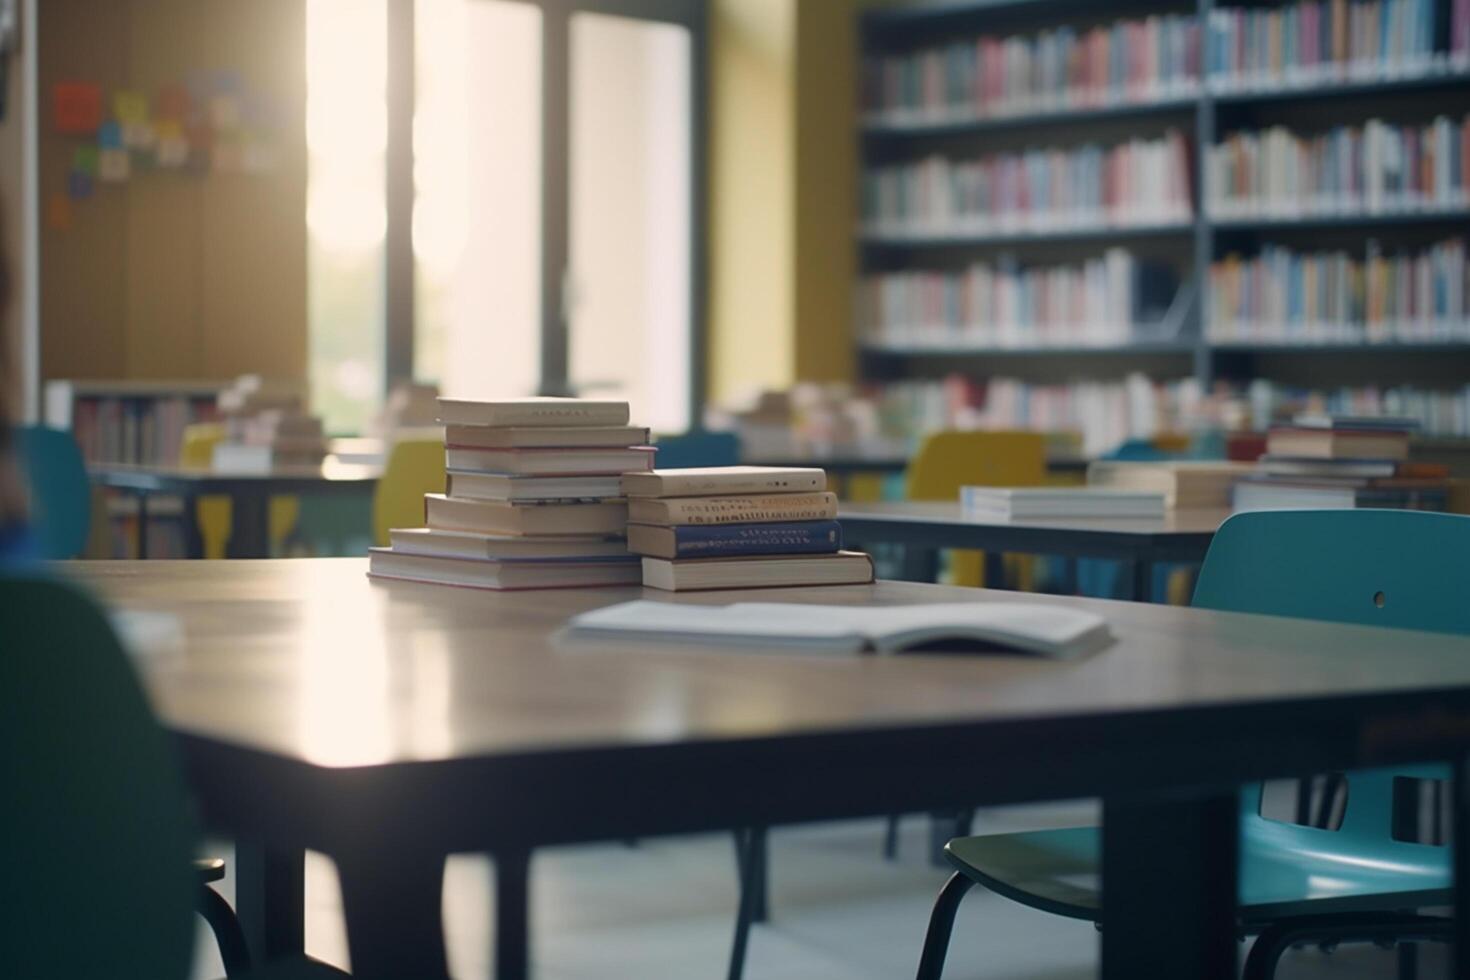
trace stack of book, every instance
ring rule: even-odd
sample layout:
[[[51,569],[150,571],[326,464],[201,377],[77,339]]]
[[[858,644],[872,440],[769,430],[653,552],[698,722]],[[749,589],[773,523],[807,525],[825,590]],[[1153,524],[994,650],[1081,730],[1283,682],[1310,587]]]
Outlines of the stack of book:
[[[1135,490],[1089,487],[1036,487],[1020,488],[977,486],[961,487],[962,512],[966,517],[980,521],[994,520],[1065,518],[1162,518],[1165,513],[1165,493],[1157,490]]]
[[[1234,502],[1236,511],[1283,509],[1336,509],[1361,507],[1442,510],[1447,507],[1448,469],[1440,465],[1407,462],[1410,436],[1417,426],[1413,420],[1385,417],[1298,416],[1292,425],[1274,427],[1267,436],[1267,454],[1258,461],[1257,472],[1236,484]]]
[[[445,426],[447,484],[444,492],[425,495],[426,528],[392,529],[390,547],[371,550],[370,574],[374,576],[500,590],[638,584],[641,574],[637,557],[629,553],[625,537],[628,514],[621,487],[622,473],[650,470],[654,453],[647,428],[630,426],[627,402],[543,398],[502,401],[472,401],[440,398],[439,419]]]
[[[939,155],[869,170],[863,177],[862,208],[866,234],[883,237],[992,235],[1182,223],[1191,219],[1193,211],[1188,145],[1181,131],[1170,129],[1159,139],[1137,139],[1106,148],[1097,144],[1029,149],[1019,154],[1000,154],[962,161]]]
[[[212,465],[216,470],[254,472],[283,467],[312,467],[320,465],[327,451],[321,419],[306,413],[304,392],[298,383],[266,380],[254,374],[240,378],[218,396],[217,407],[226,429],[226,439],[214,447]]]
[[[1209,213],[1216,218],[1326,216],[1460,210],[1466,207],[1470,176],[1470,124],[1441,115],[1426,126],[1398,125],[1371,118],[1362,126],[1340,126],[1321,133],[1301,135],[1281,126],[1234,133],[1205,153],[1205,184]]]
[[[863,584],[873,581],[873,565],[868,555],[843,550],[835,495],[825,491],[826,477],[822,469],[740,466],[625,473],[621,482],[628,499],[628,548],[642,557],[642,578],[644,585],[669,591],[813,585]]]
[[[1172,509],[1221,509],[1230,507],[1234,483],[1255,471],[1249,463],[1218,461],[1174,461],[1140,462],[1097,460],[1088,465],[1087,480],[1089,486],[1119,490],[1150,491],[1163,493],[1165,506]]]
[[[1456,237],[1419,250],[1385,254],[1371,241],[1365,256],[1354,256],[1345,251],[1305,253],[1268,245],[1255,258],[1243,259],[1233,254],[1211,265],[1208,308],[1210,339],[1217,341],[1404,343],[1470,339],[1466,286],[1470,273],[1464,239]]]

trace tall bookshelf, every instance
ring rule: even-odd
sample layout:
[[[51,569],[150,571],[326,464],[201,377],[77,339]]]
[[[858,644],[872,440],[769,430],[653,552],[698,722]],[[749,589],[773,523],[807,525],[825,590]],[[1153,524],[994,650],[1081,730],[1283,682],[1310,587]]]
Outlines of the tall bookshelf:
[[[1451,57],[1454,0],[1424,0],[1404,17],[1431,15],[1423,30],[1443,56],[1406,59],[1379,73],[1357,65],[1349,72],[1297,70],[1288,77],[1229,79],[1209,74],[1207,26],[1237,10],[1283,11],[1293,3],[1207,0],[1129,0],[1104,6],[1084,0],[950,0],[868,10],[860,16],[865,87],[859,114],[862,173],[939,156],[956,161],[1039,148],[1116,144],[1177,131],[1188,139],[1192,214],[1181,220],[1138,220],[1111,227],[1062,220],[1045,227],[892,227],[868,220],[877,196],[866,189],[858,241],[860,275],[958,270],[1005,256],[1022,266],[1078,265],[1112,248],[1125,248],[1140,261],[1167,264],[1177,274],[1178,292],[1165,320],[1124,336],[1078,339],[1065,336],[1040,343],[1022,331],[998,343],[963,331],[889,329],[876,339],[861,307],[854,333],[863,380],[874,382],[915,381],[959,374],[979,379],[999,375],[1041,385],[1142,374],[1157,381],[1193,379],[1206,391],[1220,380],[1246,391],[1261,378],[1281,388],[1409,387],[1458,395],[1459,414],[1437,434],[1470,437],[1470,316],[1416,336],[1339,336],[1319,331],[1227,337],[1211,313],[1210,267],[1232,253],[1250,259],[1270,245],[1312,252],[1341,250],[1362,259],[1372,241],[1385,254],[1417,250],[1470,233],[1470,200],[1367,212],[1226,214],[1206,201],[1208,149],[1234,134],[1278,126],[1309,134],[1377,119],[1393,124],[1427,126],[1440,114],[1459,122],[1470,116],[1470,50]],[[1203,37],[1198,81],[1155,86],[1148,97],[1107,98],[1089,106],[1058,98],[978,111],[978,103],[930,98],[923,108],[872,107],[893,93],[892,76],[874,78],[873,63],[982,37],[1029,36],[1066,26],[1079,33],[1116,21],[1171,16],[1196,17]],[[1419,23],[1408,19],[1392,26],[1407,44]],[[939,77],[940,92],[956,80],[948,63]]]

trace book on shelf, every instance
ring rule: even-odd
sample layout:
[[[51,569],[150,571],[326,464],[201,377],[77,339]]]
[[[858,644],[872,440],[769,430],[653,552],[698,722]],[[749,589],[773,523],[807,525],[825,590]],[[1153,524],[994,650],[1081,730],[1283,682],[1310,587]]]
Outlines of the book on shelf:
[[[981,519],[1064,518],[1163,518],[1165,511],[1165,495],[1162,491],[1132,490],[1092,487],[1030,487],[1024,488],[965,486],[960,489],[961,512],[967,517]]]
[[[448,469],[523,476],[586,475],[620,474],[625,472],[651,469],[654,456],[653,447],[527,448],[484,449],[446,445],[446,465]]]
[[[864,109],[867,122],[898,125],[979,120],[1120,105],[1145,104],[1192,95],[1197,89],[1200,72],[1200,33],[1196,17],[1172,14],[1141,19],[1127,19],[1079,30],[1066,25],[1029,35],[981,36],[908,52],[868,57],[864,63]]]
[[[1205,60],[1211,87],[1220,92],[1313,86],[1419,77],[1465,68],[1470,57],[1470,7],[1458,0],[1308,0],[1277,7],[1218,7],[1211,12],[1205,39]]]
[[[524,476],[468,471],[446,470],[446,497],[520,502],[525,501],[605,500],[622,497],[621,477],[617,475],[565,476]]]
[[[1470,340],[1470,309],[1467,305],[1466,284],[1470,270],[1463,238],[1456,238],[1414,251],[1383,254],[1372,240],[1361,258],[1343,251],[1304,253],[1269,245],[1251,259],[1232,254],[1211,264],[1207,310],[1209,338],[1222,342],[1245,340],[1309,343],[1403,343]]]
[[[1268,456],[1315,459],[1344,459],[1359,460],[1372,459],[1399,461],[1407,459],[1409,447],[1409,433],[1379,430],[1333,430],[1308,428],[1275,427],[1268,433],[1267,452]]]
[[[656,526],[633,523],[628,524],[627,548],[636,554],[669,559],[712,557],[738,557],[760,555],[836,553],[842,549],[843,538],[840,524],[834,520],[821,521],[802,521],[766,524]]]
[[[547,537],[498,535],[438,528],[399,528],[390,530],[390,541],[393,552],[418,555],[485,560],[583,560],[592,561],[624,557],[629,554],[626,540],[621,535],[560,535]]]
[[[1378,508],[1428,510],[1445,510],[1448,500],[1448,491],[1443,480],[1432,486],[1379,486],[1367,481],[1362,485],[1326,480],[1311,481],[1306,478],[1285,479],[1270,477],[1251,477],[1236,483],[1234,495],[1234,507],[1237,512],[1280,509],[1321,509]]]
[[[425,496],[427,525],[436,529],[473,531],[502,535],[599,535],[624,534],[628,517],[627,506],[620,500],[614,501],[565,503],[515,502],[453,498],[438,493]]]
[[[1437,211],[1454,214],[1470,205],[1466,192],[1470,182],[1470,120],[1439,116],[1425,126],[1391,124],[1371,118],[1362,125],[1339,126],[1325,132],[1302,135],[1283,126],[1233,132],[1207,151],[1205,158],[1205,201],[1213,219],[1411,214]]]
[[[737,603],[721,606],[636,600],[578,614],[569,623],[571,634],[608,640],[657,639],[695,645],[732,646],[840,654],[926,652],[1022,653],[1064,660],[1085,656],[1108,645],[1113,637],[1107,621],[1094,612],[1052,602],[1019,603],[976,602],[865,607],[787,603]]]
[[[506,427],[560,427],[627,426],[631,415],[627,401],[548,397],[540,397],[500,400],[470,400],[439,397],[438,401],[439,421],[446,425],[460,425]]]
[[[1260,458],[1258,462],[1259,472],[1272,477],[1314,479],[1318,478],[1339,479],[1358,481],[1393,477],[1397,471],[1397,464],[1391,460],[1342,458],[1334,459],[1286,457],[1267,455]]]
[[[1298,413],[1291,421],[1293,427],[1307,429],[1378,431],[1412,433],[1420,427],[1417,419],[1403,416],[1369,415],[1351,415],[1316,413]]]
[[[1137,329],[1165,322],[1179,289],[1179,276],[1169,264],[1136,259],[1127,249],[1108,248],[1103,255],[1076,265],[1023,265],[1008,256],[977,262],[963,269],[914,269],[880,273],[863,278],[859,287],[860,330],[867,341],[876,346],[934,346],[984,348],[1062,345],[1122,345],[1134,339]]]
[[[872,559],[864,553],[842,551],[823,555],[790,555],[681,559],[676,560],[648,557],[642,559],[643,583],[647,586],[669,591],[867,584],[875,580]]]
[[[1213,509],[1230,507],[1232,483],[1253,471],[1251,464],[1223,461],[1175,461],[1141,462],[1105,460],[1095,460],[1088,465],[1087,484],[1094,487],[1157,492],[1163,494],[1165,506],[1172,509]]]
[[[373,548],[370,552],[369,573],[371,577],[502,591],[536,589],[636,585],[641,581],[641,567],[636,559],[609,559],[597,561],[568,560],[548,561],[525,560],[509,561],[401,553],[395,549]]]
[[[483,425],[450,424],[445,427],[445,441],[447,445],[463,448],[493,449],[540,448],[589,448],[598,447],[621,448],[650,445],[651,437],[650,429],[633,426],[603,426],[563,425],[502,427]]]
[[[298,441],[282,440],[274,444],[255,444],[223,442],[213,446],[210,468],[221,473],[266,473],[283,468],[303,468],[320,467],[326,454],[325,442],[319,439],[308,439]]]
[[[1180,131],[1171,129],[1160,139],[1136,139],[1105,148],[1097,144],[1031,149],[1019,154],[999,154],[970,159],[954,159],[941,155],[868,169],[862,179],[862,213],[866,234],[883,237],[989,235],[1182,224],[1192,219],[1192,199],[1188,144]]]
[[[659,470],[625,473],[622,477],[622,491],[630,498],[723,496],[747,494],[807,493],[825,491],[826,474],[821,468],[756,466],[723,466]]]
[[[630,498],[627,503],[628,520],[635,523],[665,526],[752,523],[775,523],[835,519],[837,515],[837,498],[833,492],[814,493],[762,494],[681,498]]]

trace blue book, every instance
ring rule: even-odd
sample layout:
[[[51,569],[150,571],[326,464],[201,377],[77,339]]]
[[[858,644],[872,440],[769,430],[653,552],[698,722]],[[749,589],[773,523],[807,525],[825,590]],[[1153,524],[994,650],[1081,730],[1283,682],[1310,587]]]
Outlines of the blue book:
[[[839,522],[832,520],[780,523],[679,526],[671,527],[636,524],[628,524],[628,550],[638,554],[669,559],[734,557],[738,556],[835,553],[842,549],[842,534]]]

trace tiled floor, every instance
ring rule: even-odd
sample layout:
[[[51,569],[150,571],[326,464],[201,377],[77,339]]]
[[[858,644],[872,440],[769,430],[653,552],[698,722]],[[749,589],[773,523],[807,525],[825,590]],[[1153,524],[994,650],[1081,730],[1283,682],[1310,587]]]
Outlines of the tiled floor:
[[[534,867],[534,964],[540,980],[611,980],[615,978],[721,979],[728,955],[736,896],[732,844],[726,835],[646,840],[633,849],[615,844],[555,849],[538,856]],[[749,980],[894,980],[912,976],[932,900],[945,875],[925,862],[926,820],[915,816],[905,820],[900,859],[889,863],[880,857],[881,823],[868,821],[779,829],[772,835],[772,922],[754,930],[746,973]],[[1095,976],[1098,940],[1093,926],[1036,912],[976,889],[962,907],[946,974],[947,980],[1081,980]],[[456,977],[488,977],[491,867],[482,859],[467,857],[451,861],[445,887],[446,930],[451,966]],[[1281,980],[1361,980],[1394,977],[1392,953],[1356,946],[1327,955],[1315,950],[1290,953],[1280,973]],[[347,959],[335,876],[329,861],[314,858],[308,869],[308,950],[314,955],[345,967]],[[1092,813],[1084,805],[983,812],[977,831],[1085,823]],[[1447,977],[1442,949],[1427,950],[1421,977]],[[220,976],[218,960],[203,941],[196,976]]]

